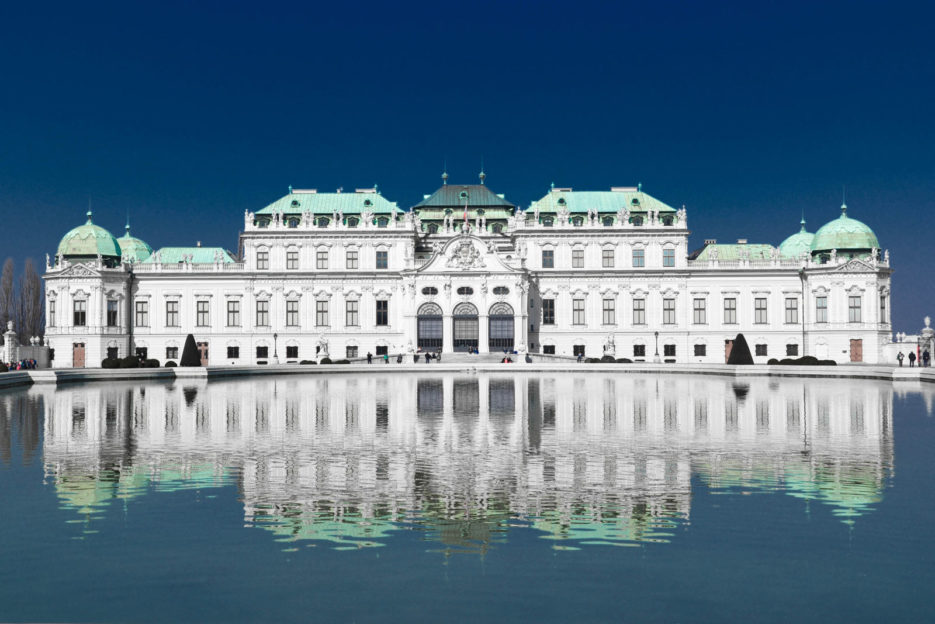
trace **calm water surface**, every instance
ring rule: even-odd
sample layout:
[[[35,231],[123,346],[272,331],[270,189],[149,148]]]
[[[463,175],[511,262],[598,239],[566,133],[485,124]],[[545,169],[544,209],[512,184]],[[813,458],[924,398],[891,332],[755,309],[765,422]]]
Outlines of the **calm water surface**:
[[[935,621],[931,591],[935,584],[934,391],[871,381],[766,380],[602,374],[466,375],[308,377],[193,384],[103,384],[0,392],[0,621],[434,621],[920,621]]]

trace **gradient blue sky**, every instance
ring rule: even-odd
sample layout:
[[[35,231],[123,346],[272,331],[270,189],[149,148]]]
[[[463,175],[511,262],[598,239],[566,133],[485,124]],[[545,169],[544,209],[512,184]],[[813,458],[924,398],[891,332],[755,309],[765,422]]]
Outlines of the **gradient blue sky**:
[[[850,214],[874,228],[894,263],[894,329],[916,331],[924,314],[935,312],[931,219],[935,181],[935,4],[892,2],[480,3],[291,3],[161,2],[68,3],[11,1],[0,4],[0,257],[44,259],[65,231],[82,222],[91,195],[96,221],[119,236],[129,211],[134,233],[155,246],[202,243],[235,249],[244,209],[258,209],[285,193],[289,184],[326,190],[379,185],[384,195],[407,208],[437,187],[445,158],[453,182],[474,182],[483,157],[490,187],[522,206],[543,195],[551,182],[583,190],[635,184],[672,205],[687,205],[694,248],[706,238],[776,243],[797,229],[803,209],[811,230],[838,216],[844,184]]]

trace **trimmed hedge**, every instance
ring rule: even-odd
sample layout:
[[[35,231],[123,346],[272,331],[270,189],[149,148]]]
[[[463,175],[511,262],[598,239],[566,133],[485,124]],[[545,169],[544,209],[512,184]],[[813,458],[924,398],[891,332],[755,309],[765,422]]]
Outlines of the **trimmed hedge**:
[[[816,365],[823,366],[832,366],[837,365],[837,362],[833,360],[820,360],[812,356],[804,356],[795,359],[791,358],[786,358],[778,361],[778,365],[787,365],[812,366]]]
[[[618,363],[625,363],[627,364],[632,363],[632,360],[628,358],[619,358],[615,360]]]
[[[186,338],[180,362],[180,366],[185,367],[197,367],[201,366],[201,358],[194,338],[192,334],[188,334]]]
[[[322,358],[320,363],[323,365],[328,364],[332,364],[332,360],[330,358],[326,357],[325,357],[323,358]]]
[[[132,356],[128,356],[118,361],[120,362],[119,367],[122,368],[140,368],[140,362],[138,357]]]
[[[156,368],[160,367],[159,361],[156,359],[146,359],[141,363],[141,367],[148,368]]]
[[[342,360],[337,360],[332,363],[335,364],[339,364],[337,365],[346,364],[350,364],[350,361],[346,359],[340,359]]]
[[[302,360],[301,362],[300,360],[300,365],[315,365],[318,363],[317,362],[309,360]]]
[[[175,361],[169,360],[164,365],[164,367],[177,367],[177,363]]]
[[[587,363],[601,363],[601,359],[597,358],[590,357],[583,360]]]
[[[115,369],[120,367],[120,360],[116,358],[106,358],[102,361],[101,366],[102,368],[111,369]]]
[[[753,365],[754,361],[744,336],[741,333],[736,336],[732,346],[730,355],[726,364],[735,365]]]
[[[1,362],[0,363],[0,372],[8,372],[9,370],[5,363]]]
[[[614,357],[610,355],[605,355],[599,360],[603,363],[616,363],[616,361]]]

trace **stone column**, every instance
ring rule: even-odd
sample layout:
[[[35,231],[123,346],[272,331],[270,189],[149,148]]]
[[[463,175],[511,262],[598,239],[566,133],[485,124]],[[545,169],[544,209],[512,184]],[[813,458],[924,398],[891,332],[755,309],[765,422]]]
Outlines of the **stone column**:
[[[478,349],[480,353],[489,353],[489,317],[485,310],[484,313],[478,314]]]
[[[452,314],[448,313],[449,314],[443,314],[443,345],[442,349],[443,353],[453,353],[453,333],[454,331]]]

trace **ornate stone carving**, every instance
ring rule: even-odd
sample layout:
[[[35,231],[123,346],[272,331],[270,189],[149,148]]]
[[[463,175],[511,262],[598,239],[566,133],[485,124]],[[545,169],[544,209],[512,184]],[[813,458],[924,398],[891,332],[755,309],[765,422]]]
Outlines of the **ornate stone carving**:
[[[446,264],[448,268],[470,269],[481,268],[485,268],[483,257],[470,239],[464,238],[457,243]]]

